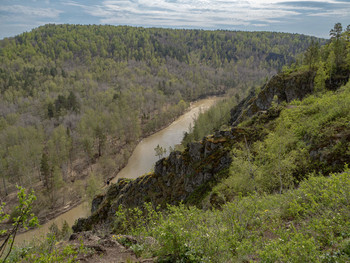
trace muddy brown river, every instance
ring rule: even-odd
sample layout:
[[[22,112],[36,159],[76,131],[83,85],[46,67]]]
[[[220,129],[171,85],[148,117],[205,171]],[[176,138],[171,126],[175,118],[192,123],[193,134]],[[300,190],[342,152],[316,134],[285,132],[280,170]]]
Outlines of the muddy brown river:
[[[155,154],[154,148],[159,145],[167,150],[166,157],[169,153],[169,148],[181,143],[184,133],[189,131],[189,128],[201,111],[203,112],[210,108],[214,103],[221,98],[216,97],[212,97],[192,103],[189,111],[182,115],[167,127],[144,139],[137,145],[126,166],[118,174],[113,180],[112,182],[116,182],[120,178],[136,178],[152,170],[156,161],[159,159]],[[85,202],[49,221],[38,228],[18,235],[15,242],[16,244],[20,244],[24,242],[28,242],[34,239],[42,240],[48,231],[50,225],[56,223],[60,229],[65,220],[71,227],[78,218],[88,216],[90,212],[90,204]]]

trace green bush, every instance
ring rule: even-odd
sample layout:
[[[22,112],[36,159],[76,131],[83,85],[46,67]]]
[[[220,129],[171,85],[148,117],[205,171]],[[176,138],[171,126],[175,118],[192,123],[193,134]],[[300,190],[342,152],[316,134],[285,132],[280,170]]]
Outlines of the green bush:
[[[344,172],[327,177],[313,176],[300,183],[299,189],[286,191],[285,193],[268,195],[255,193],[246,197],[239,196],[218,209],[204,211],[194,207],[188,207],[182,204],[178,206],[168,206],[167,210],[162,212],[155,210],[148,204],[142,212],[134,213],[132,217],[123,216],[116,219],[124,232],[138,237],[138,246],[134,248],[142,255],[157,255],[160,262],[244,262],[252,261],[273,262],[330,262],[344,262],[348,261],[350,230],[350,170],[346,168]],[[121,208],[117,214],[132,215],[130,211]],[[157,240],[151,245],[144,240],[148,236]],[[123,220],[128,222],[126,228]]]
[[[350,160],[350,143],[347,138],[350,125],[350,82],[335,92],[319,93],[308,97],[301,101],[294,101],[282,110],[278,118],[274,120],[272,124],[263,128],[267,135],[261,140],[253,141],[245,140],[241,143],[237,143],[231,151],[232,161],[229,176],[212,190],[229,201],[239,194],[246,195],[255,191],[262,193],[284,192],[296,186],[312,172],[327,174],[340,171],[345,161]],[[252,123],[248,121],[240,127],[257,128]]]

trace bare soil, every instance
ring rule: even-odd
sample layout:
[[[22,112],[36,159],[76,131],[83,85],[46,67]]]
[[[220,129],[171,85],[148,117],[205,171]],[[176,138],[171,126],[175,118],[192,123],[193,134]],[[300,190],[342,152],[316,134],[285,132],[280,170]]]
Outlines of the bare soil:
[[[120,243],[116,241],[116,238],[112,235],[107,235],[103,237],[96,236],[90,232],[83,232],[81,233],[73,234],[69,240],[61,244],[62,246],[70,244],[78,248],[82,243],[87,252],[85,253],[80,253],[77,258],[78,262],[97,263],[117,263],[136,262],[149,263],[156,262],[156,258],[144,259],[139,259],[131,249],[124,246]]]

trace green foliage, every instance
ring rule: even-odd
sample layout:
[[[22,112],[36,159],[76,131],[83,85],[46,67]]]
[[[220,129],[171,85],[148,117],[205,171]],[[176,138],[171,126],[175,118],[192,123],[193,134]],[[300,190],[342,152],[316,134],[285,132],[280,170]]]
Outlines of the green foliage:
[[[208,110],[205,112],[200,112],[197,118],[194,122],[194,126],[190,128],[190,132],[185,134],[182,143],[183,145],[187,145],[189,142],[201,140],[205,136],[212,133],[217,130],[227,128],[230,118],[230,110],[236,105],[237,101],[236,97],[230,97],[232,98],[227,98],[220,101],[214,105]],[[238,93],[235,94],[239,97]]]
[[[316,92],[320,92],[325,91],[326,87],[325,82],[327,78],[326,72],[325,70],[325,66],[324,62],[320,62],[314,81],[315,84],[314,89]]]
[[[318,60],[319,58],[319,49],[320,51],[319,43],[312,40],[311,44],[310,45],[306,51],[304,57],[305,55],[305,64],[308,65],[309,69],[314,69],[315,64]]]
[[[231,152],[232,158],[230,169],[230,176],[215,187],[213,191],[221,196],[226,200],[231,200],[240,193],[244,195],[255,191],[262,192],[282,192],[297,185],[305,176],[309,172],[314,171],[326,174],[339,171],[350,158],[348,149],[350,145],[348,139],[350,109],[349,105],[350,97],[350,88],[349,83],[335,92],[318,93],[310,96],[301,101],[295,101],[283,109],[273,125],[265,128],[266,135],[263,140],[239,143],[235,145]],[[241,123],[241,128],[250,127],[251,122]]]
[[[87,181],[87,187],[86,192],[89,202],[91,202],[96,195],[97,195],[101,188],[103,180],[98,176],[92,173],[89,177]]]
[[[333,53],[332,56],[332,60],[334,67],[334,71],[341,71],[344,67],[344,65],[346,65],[345,61],[346,55],[349,53],[347,52],[348,44],[345,42],[349,42],[348,41],[347,37],[348,33],[347,31],[343,32],[342,30],[343,30],[341,23],[336,23],[333,29],[331,29],[330,34],[332,43],[330,45],[331,48]]]
[[[250,260],[266,262],[346,262],[350,259],[348,253],[348,242],[350,230],[349,217],[350,170],[346,168],[344,172],[327,177],[312,177],[301,183],[298,189],[275,195],[256,194],[246,197],[239,197],[218,209],[204,211],[194,207],[187,207],[182,204],[178,206],[168,206],[167,210],[161,213],[154,210],[148,206],[147,213],[138,212],[129,217],[119,217],[122,213],[131,215],[129,210],[124,210],[120,208],[116,220],[128,224],[128,228],[122,228],[124,233],[132,234],[139,237],[139,245],[143,254],[151,253],[158,256],[159,262],[246,262]],[[152,236],[157,241],[150,244],[145,242],[144,236]],[[138,222],[130,225],[130,221]],[[117,233],[120,228],[114,229]]]
[[[4,206],[7,204],[3,203],[2,203],[0,207],[0,222],[3,222],[9,219],[10,215],[5,213],[4,210]],[[0,233],[2,235],[6,234],[7,232],[7,230],[1,230]]]
[[[164,155],[165,155],[167,150],[166,149],[162,147],[158,144],[154,149],[155,153],[155,155],[159,157],[160,160]]]
[[[38,245],[30,247],[17,248],[8,260],[8,262],[24,262],[47,263],[66,262],[70,263],[77,262],[77,257],[78,253],[84,253],[86,249],[83,247],[77,248],[71,245],[67,245],[61,248],[57,248],[52,241],[56,241],[53,239],[49,240],[49,237],[45,242],[53,243],[51,251],[46,250],[43,245],[39,246]]]
[[[65,221],[61,229],[54,223],[49,227],[49,231],[46,235],[45,239],[41,241],[34,240],[29,243],[21,245],[15,248],[6,262],[41,262],[45,263],[50,262],[77,262],[77,256],[79,253],[84,254],[89,253],[88,249],[84,247],[82,243],[78,247],[74,245],[63,245],[62,241],[67,240],[72,232],[72,231],[67,222]]]
[[[5,234],[5,237],[0,247],[0,257],[2,260],[2,262],[5,262],[12,250],[15,238],[20,227],[26,230],[31,227],[35,227],[39,225],[38,218],[32,213],[33,203],[36,199],[36,197],[34,194],[34,190],[27,194],[25,188],[19,186],[17,187],[18,191],[17,196],[19,204],[16,206],[12,214],[13,216],[12,221],[13,221],[12,225],[12,229],[6,231],[2,231],[2,234]],[[9,218],[9,215],[6,215],[3,211],[3,205],[0,208],[0,222]]]
[[[295,234],[288,237],[287,241],[281,238],[272,241],[265,246],[264,250],[260,252],[262,262],[317,262],[321,262],[319,256],[317,244],[313,238],[307,238],[309,237],[302,234]]]

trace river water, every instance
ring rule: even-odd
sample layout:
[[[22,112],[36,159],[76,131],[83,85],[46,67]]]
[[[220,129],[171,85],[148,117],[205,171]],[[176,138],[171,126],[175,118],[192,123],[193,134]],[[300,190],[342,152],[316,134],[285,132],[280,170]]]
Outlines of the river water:
[[[184,133],[189,131],[189,128],[201,111],[203,112],[210,108],[219,98],[215,97],[197,101],[191,104],[190,110],[181,116],[167,127],[152,135],[142,140],[136,147],[127,164],[112,181],[114,183],[120,178],[136,178],[152,170],[156,161],[159,159],[155,154],[154,148],[158,145],[166,149],[168,156],[169,152],[169,148],[181,143]],[[42,240],[48,231],[49,227],[54,223],[61,227],[65,220],[71,227],[78,218],[89,216],[91,205],[85,202],[49,221],[43,225],[36,229],[20,234],[16,238],[16,244],[20,244],[34,239]]]

